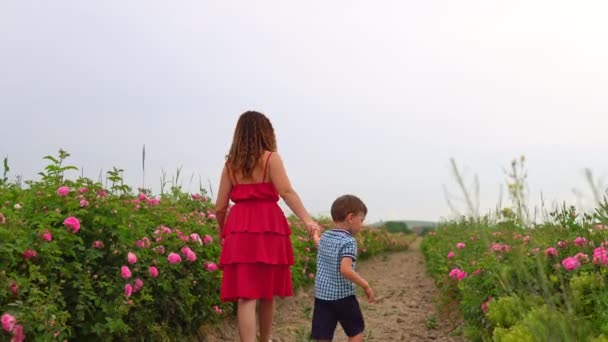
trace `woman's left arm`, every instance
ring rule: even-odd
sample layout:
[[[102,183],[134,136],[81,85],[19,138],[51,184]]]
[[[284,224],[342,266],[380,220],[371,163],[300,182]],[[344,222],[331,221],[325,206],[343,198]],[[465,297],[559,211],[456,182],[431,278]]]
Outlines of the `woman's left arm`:
[[[221,175],[219,188],[215,206],[214,211],[220,230],[220,234],[223,229],[224,225],[229,202],[230,192],[232,188],[232,180],[231,182],[226,165],[223,169]]]

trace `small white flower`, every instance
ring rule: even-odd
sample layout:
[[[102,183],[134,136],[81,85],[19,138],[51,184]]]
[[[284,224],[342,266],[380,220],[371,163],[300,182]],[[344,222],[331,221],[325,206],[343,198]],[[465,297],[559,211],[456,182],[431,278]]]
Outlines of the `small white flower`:
[[[18,203],[14,205],[14,209],[18,210],[22,208],[21,204]]]

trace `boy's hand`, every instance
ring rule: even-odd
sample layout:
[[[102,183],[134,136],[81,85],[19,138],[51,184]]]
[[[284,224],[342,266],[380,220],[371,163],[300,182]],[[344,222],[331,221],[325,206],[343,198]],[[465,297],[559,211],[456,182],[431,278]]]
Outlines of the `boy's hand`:
[[[368,286],[364,288],[365,293],[368,299],[369,304],[370,303],[374,303],[375,301],[375,299],[374,294],[372,289],[368,284]]]
[[[312,235],[312,239],[316,247],[318,247],[320,239],[320,232],[315,230]]]

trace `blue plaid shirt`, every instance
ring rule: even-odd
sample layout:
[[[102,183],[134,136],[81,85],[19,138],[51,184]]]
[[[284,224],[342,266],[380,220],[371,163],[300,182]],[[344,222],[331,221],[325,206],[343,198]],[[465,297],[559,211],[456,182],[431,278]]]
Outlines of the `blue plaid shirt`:
[[[315,280],[315,297],[324,300],[338,300],[355,294],[355,284],[343,277],[340,271],[340,265],[343,257],[349,257],[353,259],[353,271],[355,268],[357,253],[357,243],[349,231],[341,229],[333,229],[325,232],[321,237],[318,248],[317,257],[317,274]]]

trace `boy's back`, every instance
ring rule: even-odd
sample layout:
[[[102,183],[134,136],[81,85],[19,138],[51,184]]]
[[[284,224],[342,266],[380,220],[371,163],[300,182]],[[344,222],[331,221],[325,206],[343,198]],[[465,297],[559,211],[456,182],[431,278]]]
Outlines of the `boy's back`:
[[[350,257],[353,261],[353,269],[354,271],[357,254],[357,244],[351,233],[346,230],[340,229],[333,229],[325,232],[321,237],[318,248],[317,259],[317,273],[315,281],[315,297],[324,300],[335,300],[347,297],[355,294],[355,284],[343,276],[340,271],[340,265],[343,257]]]

